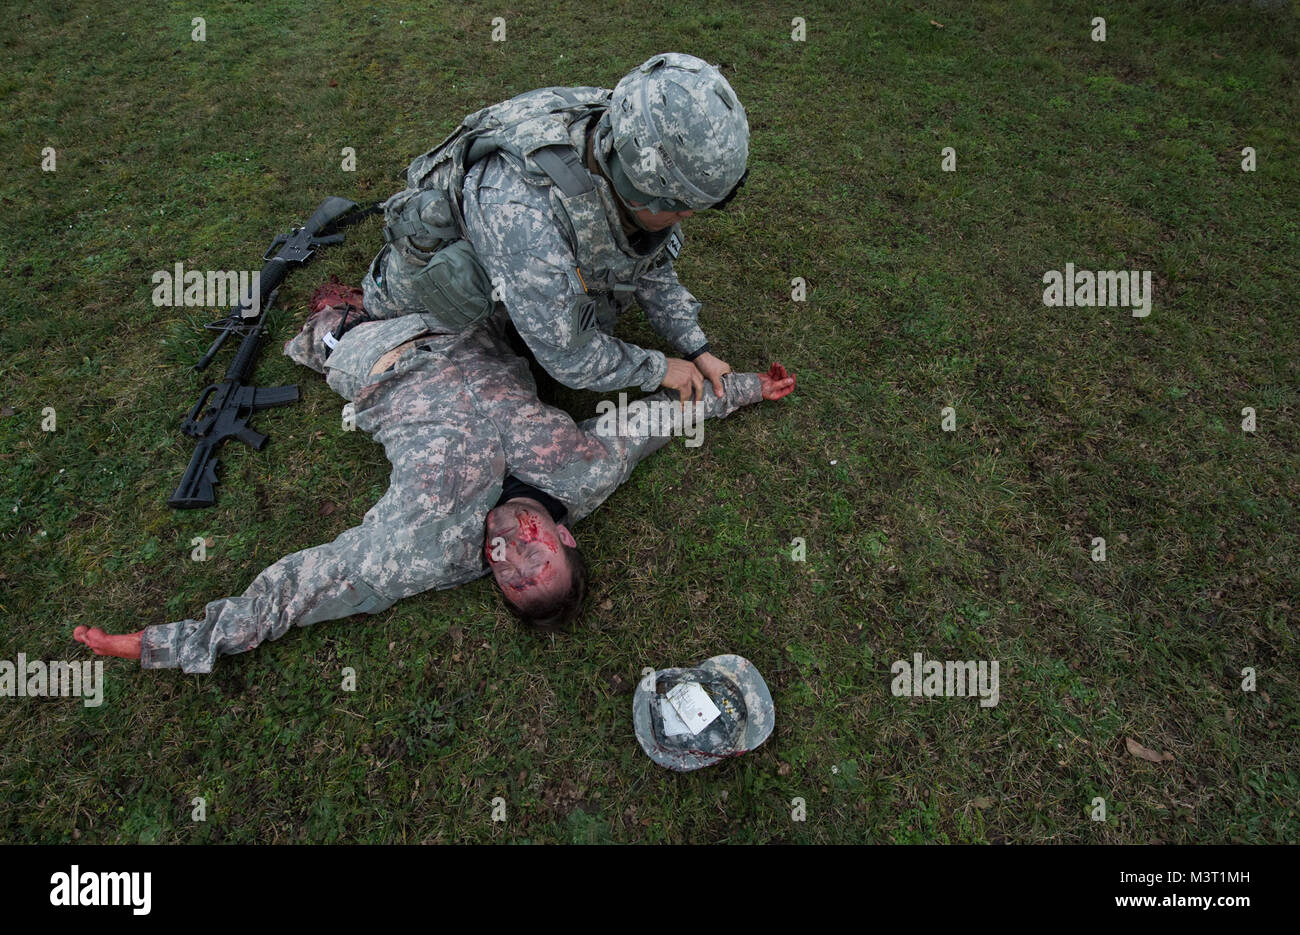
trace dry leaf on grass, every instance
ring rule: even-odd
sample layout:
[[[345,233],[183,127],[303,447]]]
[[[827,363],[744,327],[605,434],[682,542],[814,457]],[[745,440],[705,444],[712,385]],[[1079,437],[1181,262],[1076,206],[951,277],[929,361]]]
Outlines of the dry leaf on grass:
[[[1170,753],[1159,753],[1143,746],[1131,738],[1126,738],[1125,742],[1127,751],[1132,755],[1149,761],[1157,763],[1174,760],[1174,755]]]

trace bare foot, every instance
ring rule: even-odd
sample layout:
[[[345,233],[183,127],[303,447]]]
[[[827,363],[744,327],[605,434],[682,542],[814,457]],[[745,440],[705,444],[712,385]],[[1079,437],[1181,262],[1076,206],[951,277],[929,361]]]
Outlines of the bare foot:
[[[139,660],[141,655],[142,630],[128,634],[115,635],[106,633],[100,628],[94,627],[79,626],[74,629],[73,638],[88,646],[97,654]]]

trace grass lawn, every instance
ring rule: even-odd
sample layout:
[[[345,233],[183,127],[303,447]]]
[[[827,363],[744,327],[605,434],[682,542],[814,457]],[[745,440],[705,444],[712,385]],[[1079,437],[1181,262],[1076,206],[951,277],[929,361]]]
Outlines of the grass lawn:
[[[205,381],[189,368],[207,345],[208,310],[153,306],[153,270],[257,268],[267,243],[330,194],[371,201],[391,195],[409,159],[443,138],[466,113],[536,86],[613,84],[655,51],[689,51],[721,66],[750,114],[751,179],[731,209],[690,219],[678,276],[704,303],[702,322],[716,352],[740,371],[781,360],[800,376],[796,394],[708,427],[702,449],[673,442],[576,531],[596,576],[588,614],[570,637],[524,633],[500,606],[490,581],[415,597],[379,615],[301,629],[195,677],[108,660],[102,706],[66,699],[0,699],[0,840],[8,842],[1293,842],[1300,838],[1297,674],[1300,199],[1296,13],[1233,2],[881,2],[850,16],[836,3],[618,3],[597,13],[583,3],[99,3],[65,0],[11,10],[3,37],[0,289],[0,659],[86,659],[70,632],[81,623],[120,632],[201,614],[205,601],[240,592],[266,564],[352,527],[388,484],[383,450],[360,433],[341,431],[339,397],[277,352],[304,316],[307,294],[330,274],[357,284],[381,240],[374,217],[285,283],[256,382],[302,384],[303,402],[253,419],[274,441],[261,453],[231,443],[215,509],[175,512],[164,505],[193,449],[177,427]],[[757,752],[681,776],[652,764],[632,737],[631,688],[643,666],[689,665],[722,651],[748,656],[766,676],[777,706],[777,729]],[[1084,270],[1151,270],[1155,297],[1147,318],[1120,307],[1045,307],[1042,276],[1069,263]],[[1000,700],[894,697],[891,664],[923,658],[999,662]],[[636,312],[619,325],[629,341],[660,346]],[[586,418],[598,396],[566,392],[564,404]],[[189,560],[194,537],[210,540],[206,563]],[[190,820],[194,797],[207,800],[207,821]],[[793,278],[807,280],[807,301],[791,301]],[[806,41],[791,40],[793,16],[806,18]],[[56,149],[57,171],[41,171],[44,147]],[[344,667],[357,671],[357,691],[341,691]],[[491,821],[495,796],[507,801],[507,821]],[[942,148],[955,150],[956,172],[941,171]],[[1134,756],[1129,741],[1173,758]]]

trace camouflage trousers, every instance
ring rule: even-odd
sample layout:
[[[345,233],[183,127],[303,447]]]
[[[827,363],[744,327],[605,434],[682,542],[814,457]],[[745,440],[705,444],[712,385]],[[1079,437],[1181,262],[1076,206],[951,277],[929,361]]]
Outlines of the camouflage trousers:
[[[179,668],[188,673],[210,673],[217,656],[246,652],[297,627],[359,614],[380,612],[401,599],[430,589],[450,587],[482,576],[483,518],[500,489],[506,466],[495,438],[482,437],[487,422],[469,401],[470,394],[448,394],[447,385],[462,385],[461,373],[448,356],[407,346],[385,355],[375,367],[393,366],[347,395],[354,402],[356,426],[382,444],[392,465],[389,489],[356,527],[343,532],[333,542],[289,554],[261,572],[242,595],[209,602],[202,618],[148,627],[143,631],[141,665],[145,668]],[[320,370],[320,334],[337,326],[338,316],[332,309],[313,319],[285,350],[291,358]],[[466,510],[465,499],[476,492],[481,501]],[[464,479],[484,479],[477,489]]]

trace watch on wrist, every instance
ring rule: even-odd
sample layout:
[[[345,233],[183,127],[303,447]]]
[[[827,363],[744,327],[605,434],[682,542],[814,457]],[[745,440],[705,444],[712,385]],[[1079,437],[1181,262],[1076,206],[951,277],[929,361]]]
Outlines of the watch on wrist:
[[[692,353],[684,355],[684,359],[692,362],[702,355],[709,352],[710,348],[709,344],[707,343],[700,348]]]

